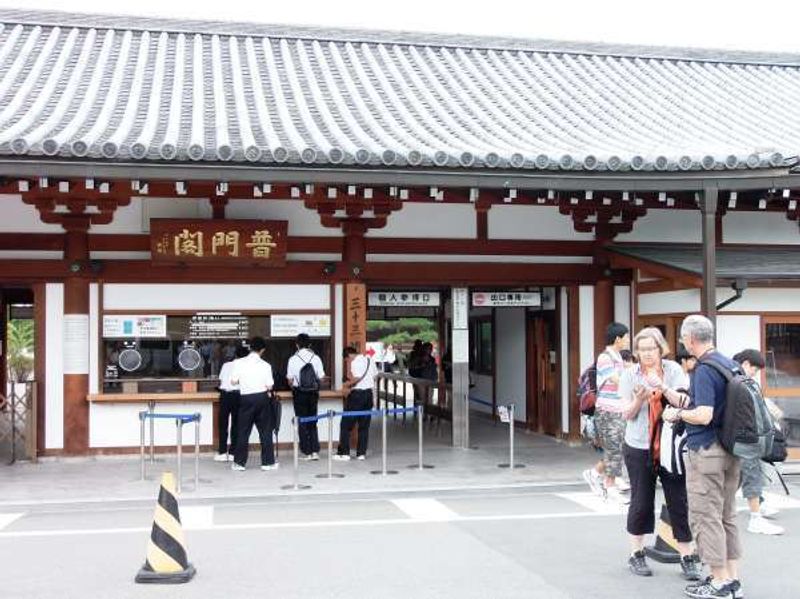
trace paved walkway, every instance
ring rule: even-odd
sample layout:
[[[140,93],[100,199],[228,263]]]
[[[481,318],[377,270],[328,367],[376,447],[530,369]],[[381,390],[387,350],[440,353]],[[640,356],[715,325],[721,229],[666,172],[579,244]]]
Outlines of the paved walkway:
[[[473,423],[471,443],[478,449],[464,450],[450,447],[450,434],[446,423],[438,434],[435,426],[426,426],[424,462],[436,467],[422,471],[408,466],[417,464],[417,427],[411,420],[406,425],[390,420],[388,431],[388,467],[399,473],[387,476],[375,475],[370,472],[381,469],[380,422],[373,422],[369,455],[367,461],[333,462],[333,471],[346,476],[338,479],[318,479],[315,475],[327,472],[327,452],[324,446],[320,462],[300,462],[299,481],[312,487],[300,492],[280,488],[293,482],[292,454],[290,449],[282,449],[279,455],[280,470],[264,472],[258,468],[256,452],[251,452],[248,471],[232,472],[229,464],[214,462],[211,454],[200,454],[200,489],[194,490],[194,460],[191,446],[185,446],[183,468],[183,496],[186,500],[231,497],[259,497],[296,494],[354,493],[409,490],[434,490],[526,486],[557,483],[579,484],[581,471],[595,460],[594,452],[586,446],[574,447],[549,437],[516,430],[515,461],[526,466],[512,471],[499,468],[497,464],[508,462],[508,426],[475,417]],[[18,463],[12,466],[0,466],[0,476],[3,480],[0,505],[19,503],[58,503],[91,500],[151,500],[158,485],[161,470],[175,470],[175,454],[159,454],[154,465],[148,464],[148,480],[140,481],[140,463],[138,455],[76,458],[47,458],[35,463]]]

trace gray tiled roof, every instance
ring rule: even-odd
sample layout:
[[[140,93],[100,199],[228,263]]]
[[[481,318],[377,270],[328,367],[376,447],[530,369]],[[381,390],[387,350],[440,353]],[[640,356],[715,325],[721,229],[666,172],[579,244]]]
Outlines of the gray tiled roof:
[[[274,164],[416,166],[558,170],[662,171],[755,168],[785,165],[800,148],[800,56],[774,55],[431,35],[176,21],[24,11],[0,10],[0,155],[87,158],[112,161],[223,161]]]
[[[716,254],[716,276],[721,279],[777,280],[800,279],[800,248],[718,248]],[[610,246],[611,251],[638,259],[671,267],[693,274],[702,275],[702,249],[698,247],[643,245],[626,244]]]

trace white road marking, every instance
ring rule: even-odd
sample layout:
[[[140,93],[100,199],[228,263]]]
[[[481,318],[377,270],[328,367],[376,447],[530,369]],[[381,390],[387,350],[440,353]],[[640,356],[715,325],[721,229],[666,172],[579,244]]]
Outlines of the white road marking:
[[[772,506],[778,509],[795,509],[800,508],[800,500],[791,497],[784,494],[770,493],[764,493],[765,500]]]
[[[577,504],[598,514],[609,515],[617,515],[626,513],[627,510],[625,506],[612,499],[607,500],[590,492],[576,492],[572,493],[557,493],[556,496],[568,500]]]
[[[0,513],[0,530],[2,530],[18,519],[25,515],[24,513]]]
[[[407,498],[391,500],[392,503],[412,519],[424,521],[450,521],[458,519],[459,515],[434,498]]]
[[[214,506],[186,506],[179,509],[180,516],[182,527],[187,530],[192,530],[208,528],[213,526],[214,520]]]

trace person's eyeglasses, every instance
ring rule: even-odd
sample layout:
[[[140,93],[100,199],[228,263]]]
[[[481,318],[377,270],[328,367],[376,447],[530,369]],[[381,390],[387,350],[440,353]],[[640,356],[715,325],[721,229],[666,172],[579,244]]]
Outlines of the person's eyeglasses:
[[[640,353],[645,352],[653,352],[658,351],[659,348],[656,346],[640,346],[637,348]]]

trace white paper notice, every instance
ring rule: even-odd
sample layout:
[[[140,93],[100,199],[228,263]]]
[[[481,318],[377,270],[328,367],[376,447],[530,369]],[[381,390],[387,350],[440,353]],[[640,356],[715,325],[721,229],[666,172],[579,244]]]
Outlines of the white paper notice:
[[[69,314],[64,316],[63,325],[63,374],[89,374],[89,316],[85,314]]]
[[[453,339],[453,363],[469,363],[469,332],[465,329],[453,329],[452,333]]]
[[[469,312],[468,299],[468,290],[465,288],[452,288],[452,295],[453,329],[467,329],[468,325]]]

